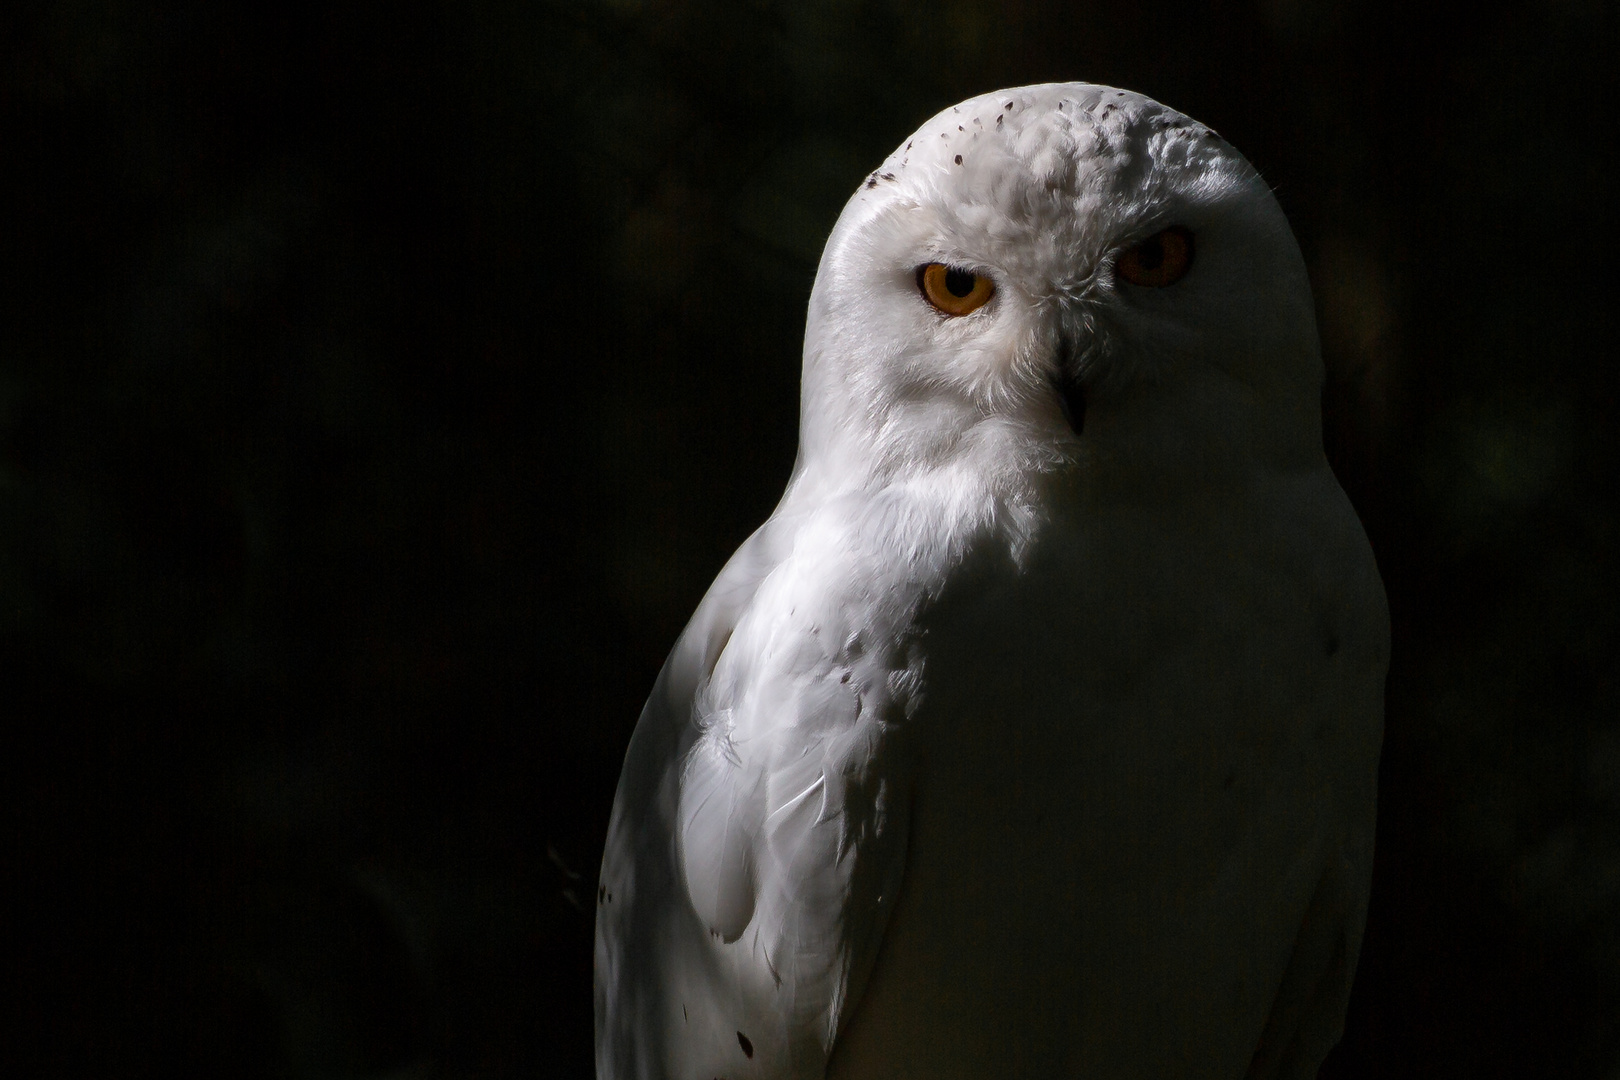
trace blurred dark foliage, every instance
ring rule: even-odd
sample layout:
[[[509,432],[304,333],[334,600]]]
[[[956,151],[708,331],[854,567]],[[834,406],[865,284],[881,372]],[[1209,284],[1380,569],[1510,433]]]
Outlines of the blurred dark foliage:
[[[1614,117],[1615,9],[1583,0],[1470,8],[1346,0],[1110,5],[1065,3],[475,0],[331,8],[194,0],[12,2],[0,20],[0,785],[5,801],[6,1013],[22,1031],[0,1043],[0,1068],[9,1076],[590,1076],[592,882],[623,747],[665,650],[726,555],[770,510],[793,460],[802,310],[824,234],[864,172],[935,109],[996,86],[1075,77],[1140,89],[1210,123],[1249,155],[1276,188],[1312,266],[1328,363],[1328,450],[1368,526],[1387,580],[1395,626],[1376,885],[1350,1026],[1324,1077],[1620,1077],[1620,715],[1613,656],[1617,642]]]

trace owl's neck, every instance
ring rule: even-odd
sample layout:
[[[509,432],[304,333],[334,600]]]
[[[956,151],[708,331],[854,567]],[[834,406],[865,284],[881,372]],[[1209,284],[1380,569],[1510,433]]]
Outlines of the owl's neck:
[[[1244,487],[1261,474],[1323,466],[1319,405],[1313,396],[1245,385],[1211,365],[1193,365],[1157,380],[1118,385],[1091,396],[1081,435],[1074,434],[1056,402],[1029,401],[1018,408],[994,411],[946,397],[890,404],[880,412],[820,410],[820,428],[806,422],[793,484],[809,502],[859,493],[930,491],[932,499],[958,502],[969,517],[987,507],[1036,504],[1049,497],[1054,483],[1085,501],[1175,503],[1183,498],[1199,501]]]

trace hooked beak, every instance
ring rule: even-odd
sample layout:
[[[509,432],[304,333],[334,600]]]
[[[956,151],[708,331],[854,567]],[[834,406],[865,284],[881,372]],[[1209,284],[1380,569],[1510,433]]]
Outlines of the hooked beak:
[[[1086,412],[1086,395],[1074,354],[1073,344],[1066,334],[1059,338],[1056,370],[1053,376],[1053,382],[1063,416],[1076,436],[1082,436]]]

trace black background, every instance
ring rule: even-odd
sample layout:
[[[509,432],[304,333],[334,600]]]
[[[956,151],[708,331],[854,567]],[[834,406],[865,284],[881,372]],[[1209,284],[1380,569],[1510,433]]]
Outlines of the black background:
[[[1365,519],[1389,588],[1395,633],[1375,889],[1356,997],[1327,1077],[1620,1076],[1620,723],[1616,707],[1614,163],[1614,9],[1584,0],[1479,7],[1447,19],[1432,5],[1321,0],[1172,4],[495,0],[304,9],[284,2],[9,3],[0,31],[0,677],[8,1015],[22,1024],[0,1047],[8,1076],[590,1076],[590,893],[621,754],[662,656],[728,552],[769,512],[793,461],[802,311],[824,235],[860,177],[934,110],[1001,85],[1079,78],[1140,89],[1212,125],[1257,163],[1291,217],[1313,275],[1330,378],[1325,400],[1330,458]]]

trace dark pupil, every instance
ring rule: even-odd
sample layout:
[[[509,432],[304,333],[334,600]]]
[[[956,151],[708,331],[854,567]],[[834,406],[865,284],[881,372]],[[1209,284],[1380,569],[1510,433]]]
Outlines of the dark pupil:
[[[976,275],[966,271],[947,267],[944,283],[947,290],[954,296],[958,298],[964,298],[972,292],[976,282]]]
[[[1160,268],[1164,260],[1164,250],[1162,242],[1158,237],[1153,237],[1139,245],[1137,252],[1138,261],[1142,269],[1150,271]]]

